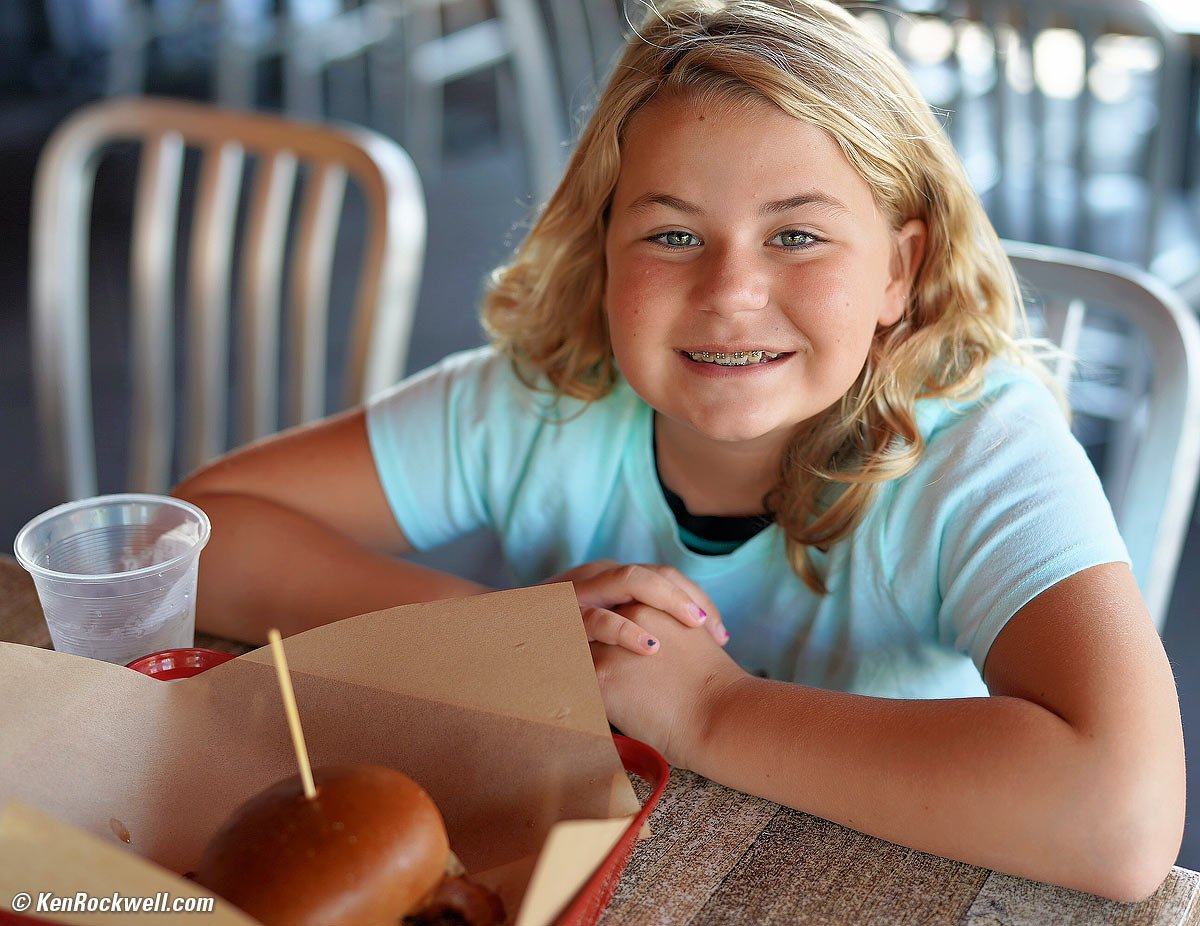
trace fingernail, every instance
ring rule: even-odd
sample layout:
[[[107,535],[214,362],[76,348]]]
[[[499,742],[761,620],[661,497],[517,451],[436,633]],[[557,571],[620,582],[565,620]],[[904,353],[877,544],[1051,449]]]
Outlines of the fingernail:
[[[693,603],[688,604],[688,610],[690,614],[698,623],[703,624],[707,617],[706,611]]]
[[[721,642],[726,642],[731,638],[726,628],[722,626],[719,631]]]
[[[643,648],[650,650],[657,648],[658,642],[656,639],[648,636],[641,636],[640,642]]]

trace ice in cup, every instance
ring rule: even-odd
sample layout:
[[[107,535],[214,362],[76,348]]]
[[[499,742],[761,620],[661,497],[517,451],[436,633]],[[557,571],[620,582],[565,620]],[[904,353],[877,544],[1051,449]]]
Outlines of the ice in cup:
[[[165,495],[123,494],[82,499],[53,508],[30,521],[17,535],[14,551],[19,562],[33,577],[55,650],[125,665],[143,655],[167,649],[192,647],[194,639],[195,598],[199,557],[210,535],[210,521],[203,511],[191,504]]]

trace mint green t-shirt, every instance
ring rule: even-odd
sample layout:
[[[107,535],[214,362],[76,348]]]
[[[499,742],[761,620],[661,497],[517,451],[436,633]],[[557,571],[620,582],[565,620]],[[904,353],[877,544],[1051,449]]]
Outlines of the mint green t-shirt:
[[[484,527],[496,533],[509,567],[522,583],[532,584],[596,558],[673,565],[699,584],[716,604],[731,634],[727,650],[744,669],[778,679],[872,695],[899,697],[948,697],[985,694],[980,674],[990,646],[1008,619],[1040,592],[1090,565],[1129,560],[1099,480],[1049,391],[1028,372],[994,364],[981,395],[968,401],[925,400],[918,404],[918,425],[928,445],[915,469],[883,486],[855,531],[816,560],[826,576],[827,595],[812,593],[788,566],[781,530],[773,524],[728,554],[704,555],[685,548],[655,473],[651,409],[622,381],[608,397],[590,404],[565,399],[557,404],[519,382],[507,361],[487,347],[455,355],[371,399],[367,427],[379,478],[399,525],[416,549],[428,549]]]

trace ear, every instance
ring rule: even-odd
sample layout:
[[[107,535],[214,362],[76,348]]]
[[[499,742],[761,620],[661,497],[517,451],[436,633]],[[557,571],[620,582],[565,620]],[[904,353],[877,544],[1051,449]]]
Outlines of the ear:
[[[888,327],[900,320],[906,308],[915,278],[924,257],[927,235],[926,225],[921,219],[909,219],[895,234],[889,281],[885,290],[877,322],[880,327]]]

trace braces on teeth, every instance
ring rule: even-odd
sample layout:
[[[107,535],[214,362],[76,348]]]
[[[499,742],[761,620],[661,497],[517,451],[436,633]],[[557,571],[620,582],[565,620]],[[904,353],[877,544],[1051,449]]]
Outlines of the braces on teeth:
[[[702,351],[696,352],[686,352],[691,359],[700,362],[713,363],[726,366],[740,366],[767,362],[777,359],[781,354],[763,350],[752,350],[727,353]]]

